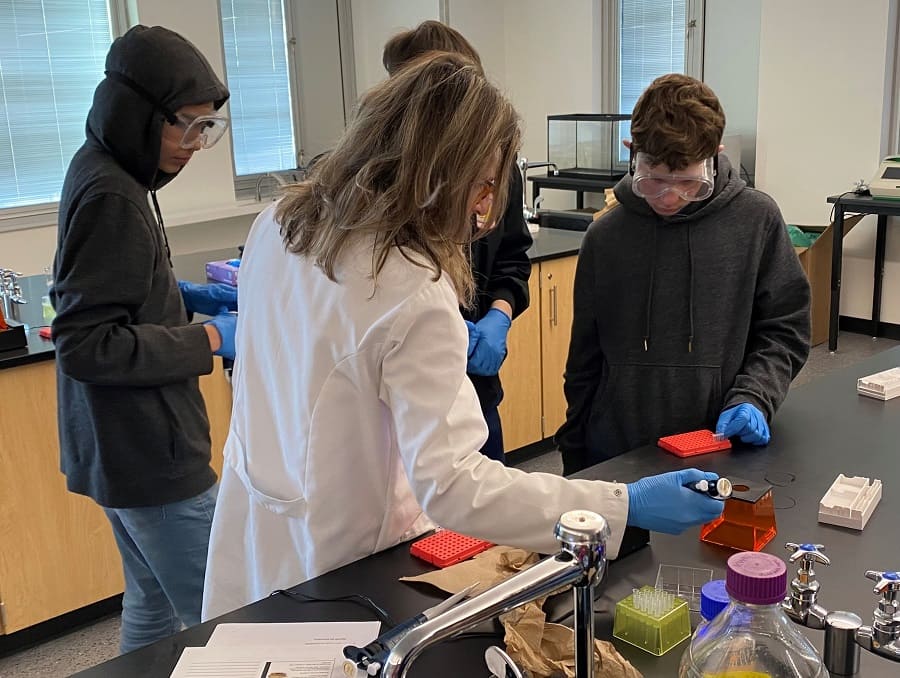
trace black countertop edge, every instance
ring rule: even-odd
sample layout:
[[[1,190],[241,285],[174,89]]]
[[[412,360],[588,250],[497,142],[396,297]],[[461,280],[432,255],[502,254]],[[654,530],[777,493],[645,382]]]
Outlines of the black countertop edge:
[[[561,258],[577,255],[586,232],[549,228],[543,228],[532,234],[534,243],[527,253],[532,263]]]
[[[534,263],[577,255],[585,232],[548,228],[544,228],[533,234],[534,243],[527,253],[531,262]],[[55,359],[54,343],[39,336],[40,326],[34,323],[39,322],[36,315],[34,318],[23,318],[25,322],[32,321],[28,334],[28,348],[0,352],[0,370]],[[173,257],[173,262],[177,273],[180,278],[198,282],[205,281],[205,262],[230,258],[237,254],[236,250],[228,249],[194,253]],[[34,298],[30,298],[27,308],[28,312],[33,314],[40,310],[40,298],[37,292],[44,293],[44,276],[30,276],[27,280],[31,285],[26,287],[26,295],[29,288],[34,290]]]
[[[55,349],[52,341],[39,336],[40,327],[32,327],[27,331],[28,346],[23,348],[0,352],[0,370],[54,359],[55,355]]]

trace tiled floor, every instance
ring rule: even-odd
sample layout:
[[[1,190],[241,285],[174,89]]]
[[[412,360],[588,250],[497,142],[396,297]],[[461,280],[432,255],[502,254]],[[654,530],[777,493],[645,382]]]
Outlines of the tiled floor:
[[[66,676],[116,656],[117,652],[119,617],[115,615],[37,646],[0,659],[0,678],[29,678]],[[832,356],[824,345],[814,348],[807,364],[794,382],[794,386],[806,383],[815,378],[831,371],[851,365],[879,352],[897,346],[900,342],[883,339],[873,340],[867,336],[845,333],[840,336],[839,351]],[[561,473],[561,462],[557,453],[553,451],[520,464],[519,468],[530,471]]]

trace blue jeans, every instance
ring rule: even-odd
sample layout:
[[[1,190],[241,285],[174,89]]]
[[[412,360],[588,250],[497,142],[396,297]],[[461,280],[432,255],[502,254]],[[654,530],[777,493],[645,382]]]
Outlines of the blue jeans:
[[[122,558],[125,582],[120,643],[120,652],[125,653],[170,636],[182,628],[200,623],[202,596],[210,531],[218,488],[218,484],[190,499],[159,506],[118,509],[105,508]]]

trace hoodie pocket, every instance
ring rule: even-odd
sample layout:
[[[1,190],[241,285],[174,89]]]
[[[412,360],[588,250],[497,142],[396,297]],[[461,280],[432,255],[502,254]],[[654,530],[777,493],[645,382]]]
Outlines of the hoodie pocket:
[[[607,458],[656,441],[660,436],[714,427],[722,402],[721,368],[717,365],[678,365],[625,363],[610,366],[610,373],[605,388],[597,394],[591,410],[587,435],[589,448],[596,455]]]
[[[303,517],[306,513],[307,501],[302,494],[292,497],[283,498],[274,496],[262,490],[260,486],[265,485],[266,470],[263,468],[255,481],[251,476],[246,453],[243,442],[233,429],[229,433],[226,445],[225,455],[226,463],[234,470],[253,502],[271,513],[296,518]],[[269,474],[274,470],[268,469]]]

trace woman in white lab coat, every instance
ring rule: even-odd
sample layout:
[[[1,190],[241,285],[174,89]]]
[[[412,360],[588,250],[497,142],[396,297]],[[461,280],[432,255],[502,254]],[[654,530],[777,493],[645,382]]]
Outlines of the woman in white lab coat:
[[[471,300],[473,284],[466,252],[470,239],[503,212],[507,197],[493,187],[505,187],[519,141],[518,115],[476,65],[461,56],[434,52],[424,56],[365,94],[342,140],[293,193],[257,217],[247,242],[241,269],[233,412],[210,544],[203,618],[215,616],[416,536],[437,524],[474,536],[543,552],[556,551],[553,528],[561,512],[585,508],[605,515],[612,533],[607,552],[615,558],[626,522],[676,532],[719,515],[721,503],[683,488],[684,481],[716,476],[695,471],[651,477],[629,485],[523,473],[479,454],[487,433],[475,391],[466,376],[468,334],[458,306]]]

